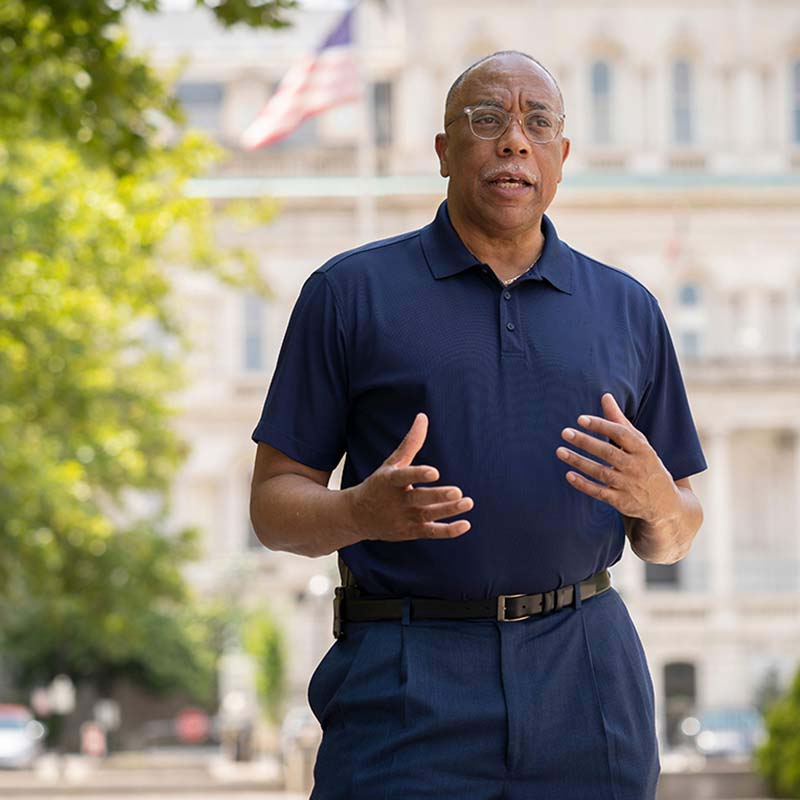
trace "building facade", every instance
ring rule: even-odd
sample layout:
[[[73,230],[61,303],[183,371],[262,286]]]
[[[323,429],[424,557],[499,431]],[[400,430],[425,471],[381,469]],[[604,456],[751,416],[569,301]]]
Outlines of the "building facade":
[[[800,661],[800,8],[794,0],[720,0],[700,6],[681,0],[505,0],[490,5],[463,0],[390,0],[362,4],[356,25],[371,104],[342,106],[310,120],[284,141],[251,153],[238,148],[238,135],[259,110],[291,62],[321,39],[342,8],[309,7],[299,11],[288,30],[268,32],[217,28],[203,11],[183,10],[129,17],[133,39],[166,73],[184,58],[186,64],[174,84],[191,122],[229,148],[225,161],[192,183],[191,192],[216,199],[273,197],[279,210],[272,222],[243,237],[221,222],[219,238],[253,248],[275,295],[270,301],[176,269],[175,289],[194,337],[191,386],[183,396],[179,429],[193,450],[174,487],[174,523],[204,528],[206,557],[190,574],[200,588],[237,587],[278,613],[292,644],[292,697],[303,704],[307,679],[331,641],[330,586],[337,581],[335,555],[315,560],[264,549],[251,532],[248,503],[255,446],[251,440],[293,302],[308,274],[338,251],[429,223],[446,190],[433,149],[449,84],[465,66],[488,52],[513,48],[531,53],[553,72],[565,98],[566,134],[572,142],[561,186],[548,214],[567,243],[638,278],[657,296],[669,322],[709,469],[691,479],[706,516],[690,554],[675,566],[647,565],[628,550],[611,572],[643,639],[655,685],[662,748],[678,743],[678,722],[690,710],[753,704],[768,684],[786,685]],[[373,168],[364,172],[364,128],[375,134]],[[330,480],[337,487],[341,463]]]

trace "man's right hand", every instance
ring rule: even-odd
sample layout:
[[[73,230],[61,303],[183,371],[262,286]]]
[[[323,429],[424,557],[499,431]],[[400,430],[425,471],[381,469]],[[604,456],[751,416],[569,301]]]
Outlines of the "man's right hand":
[[[411,462],[423,445],[427,433],[428,419],[424,413],[418,413],[407,434],[396,449],[377,470],[352,489],[352,513],[360,538],[399,541],[423,538],[454,538],[467,532],[471,526],[468,520],[441,523],[434,521],[468,511],[473,507],[472,498],[462,496],[461,489],[455,486],[415,487],[411,484],[436,481],[440,477],[437,468],[424,465],[412,466]]]

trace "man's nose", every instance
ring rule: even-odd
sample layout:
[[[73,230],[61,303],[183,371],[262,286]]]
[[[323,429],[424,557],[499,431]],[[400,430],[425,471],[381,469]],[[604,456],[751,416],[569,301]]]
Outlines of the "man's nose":
[[[521,155],[529,153],[531,144],[524,132],[522,126],[522,122],[519,117],[513,116],[510,120],[508,126],[501,136],[497,140],[498,151],[502,154],[506,155],[513,153]]]

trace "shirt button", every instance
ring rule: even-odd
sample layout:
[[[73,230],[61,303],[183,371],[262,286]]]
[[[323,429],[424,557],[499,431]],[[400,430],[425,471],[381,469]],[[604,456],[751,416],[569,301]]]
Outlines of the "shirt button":
[[[512,322],[508,322],[506,325],[506,327],[509,331],[513,331],[515,328],[514,324]]]
[[[508,300],[511,298],[511,293],[507,291],[503,295],[505,299]]]

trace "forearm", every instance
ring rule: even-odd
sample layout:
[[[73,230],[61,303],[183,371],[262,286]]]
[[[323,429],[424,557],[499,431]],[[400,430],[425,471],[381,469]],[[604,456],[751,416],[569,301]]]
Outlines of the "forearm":
[[[250,508],[251,520],[257,537],[267,549],[285,551],[311,557],[323,556],[361,540],[353,519],[351,499],[352,489],[331,490],[303,476],[295,474],[280,474],[254,487],[251,497]]]
[[[676,486],[677,497],[674,513],[655,523],[649,523],[642,519],[624,517],[626,533],[630,541],[633,552],[644,561],[662,564],[672,564],[682,559],[689,551],[692,542],[703,521],[703,511],[698,499],[690,489]]]

